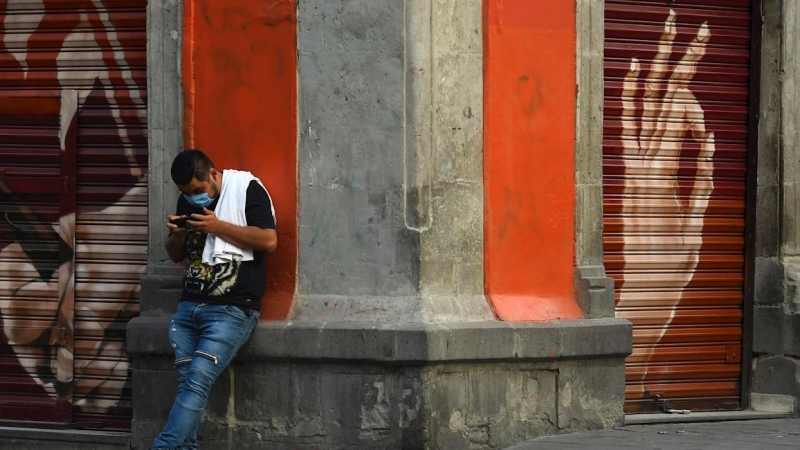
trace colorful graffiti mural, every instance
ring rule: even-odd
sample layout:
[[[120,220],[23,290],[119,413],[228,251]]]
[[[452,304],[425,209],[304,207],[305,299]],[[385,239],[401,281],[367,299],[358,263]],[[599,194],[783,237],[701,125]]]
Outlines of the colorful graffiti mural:
[[[147,173],[145,1],[93,1],[0,0],[0,96],[12,96],[17,104],[35,104],[38,98],[61,98],[59,111],[48,115],[35,108],[23,123],[17,110],[0,108],[0,134],[9,139],[0,139],[0,206],[4,215],[0,229],[0,308],[4,338],[0,376],[17,380],[0,385],[0,418],[52,421],[79,421],[102,426],[125,427],[129,394],[128,360],[124,350],[124,323],[138,312],[138,282],[146,262]],[[55,179],[63,180],[63,190],[45,193],[47,185]],[[59,407],[47,409],[46,397]],[[26,374],[32,383],[20,382]],[[31,413],[25,414],[26,401]]]

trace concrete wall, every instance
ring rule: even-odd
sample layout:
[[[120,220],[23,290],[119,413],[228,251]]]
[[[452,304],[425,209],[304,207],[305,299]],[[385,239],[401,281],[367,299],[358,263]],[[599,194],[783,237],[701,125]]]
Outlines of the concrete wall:
[[[758,156],[756,196],[754,290],[755,304],[753,320],[753,361],[752,392],[784,395],[800,398],[800,300],[797,290],[800,277],[800,222],[798,216],[800,201],[798,194],[800,147],[797,140],[800,114],[797,98],[800,86],[800,64],[795,56],[800,44],[800,6],[795,2],[783,2],[779,0],[763,0],[763,26],[761,38],[760,104],[758,130]]]

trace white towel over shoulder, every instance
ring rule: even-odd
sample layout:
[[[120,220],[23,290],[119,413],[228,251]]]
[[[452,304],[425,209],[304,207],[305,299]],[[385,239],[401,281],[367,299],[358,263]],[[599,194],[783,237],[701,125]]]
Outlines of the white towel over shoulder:
[[[222,185],[215,213],[220,220],[241,226],[248,226],[245,212],[247,190],[252,180],[256,180],[263,188],[261,181],[249,172],[233,170],[224,170],[222,174]],[[213,265],[235,261],[252,261],[254,258],[252,249],[245,249],[228,242],[213,234],[208,234],[202,257],[202,263]]]

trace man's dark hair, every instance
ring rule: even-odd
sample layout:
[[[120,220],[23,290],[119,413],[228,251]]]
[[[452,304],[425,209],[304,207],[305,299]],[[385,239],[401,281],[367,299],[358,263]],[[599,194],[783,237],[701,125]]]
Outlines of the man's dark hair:
[[[171,176],[176,185],[185,185],[190,183],[194,177],[199,181],[203,182],[208,180],[209,169],[214,167],[212,161],[202,151],[194,149],[190,149],[182,152],[175,157],[171,167]]]

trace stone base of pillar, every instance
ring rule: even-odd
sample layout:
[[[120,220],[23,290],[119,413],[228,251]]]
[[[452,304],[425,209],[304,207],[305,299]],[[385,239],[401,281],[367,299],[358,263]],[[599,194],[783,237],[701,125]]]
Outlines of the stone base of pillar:
[[[302,295],[295,298],[289,320],[293,321],[314,322],[351,321],[367,323],[371,322],[414,323],[465,322],[493,321],[497,320],[485,296],[428,296],[424,295],[408,296],[366,296]]]
[[[329,445],[339,448],[362,448],[366,446],[403,449],[499,448],[538,436],[623,425],[624,359],[632,350],[631,323],[617,319],[586,320],[538,323],[511,323],[503,322],[435,324],[339,322],[277,322],[260,324],[233,364],[215,385],[202,429],[202,448],[242,447],[272,449],[316,448]],[[167,335],[168,317],[138,317],[128,325],[128,348],[133,360],[133,413],[132,446],[146,449],[163,426],[174,396],[176,382]]]
[[[583,313],[584,317],[591,318],[600,318],[615,317],[614,280],[606,275],[604,266],[599,265],[597,266],[580,266],[575,268],[574,285],[578,303]]]

